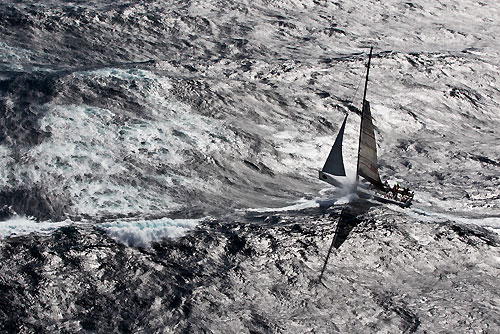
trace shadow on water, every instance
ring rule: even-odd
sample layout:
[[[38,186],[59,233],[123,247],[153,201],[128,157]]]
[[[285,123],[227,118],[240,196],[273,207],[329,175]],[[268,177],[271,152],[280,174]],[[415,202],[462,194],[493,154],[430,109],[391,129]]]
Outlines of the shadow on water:
[[[358,205],[362,203],[356,203],[354,204],[348,204],[344,206],[338,218],[335,233],[332,240],[332,247],[338,249],[347,239],[350,233],[361,221],[358,217],[367,212],[369,208],[374,205],[369,206],[364,204]]]
[[[255,211],[245,212],[242,216],[243,220],[249,223],[265,224],[270,225],[282,224],[288,221],[288,217],[293,217],[292,221],[295,223],[302,221],[309,222],[312,217],[319,217],[327,215],[332,218],[332,222],[336,221],[335,231],[318,280],[321,283],[329,258],[334,248],[339,249],[347,239],[352,231],[358,224],[362,222],[362,216],[369,211],[372,207],[381,205],[374,202],[361,199],[356,200],[356,201],[344,204],[341,208],[340,214],[338,212],[339,206],[335,205],[335,200],[330,202],[329,206],[320,203],[319,207],[313,207],[297,210],[284,211],[276,210],[271,210],[263,212],[259,211]],[[338,209],[332,210],[334,206]]]
[[[338,217],[335,232],[326,257],[318,280],[321,283],[331,253],[334,248],[337,249],[346,241],[350,233],[361,221],[359,217],[368,211],[372,207],[377,205],[372,203],[363,201],[356,202],[344,205]]]

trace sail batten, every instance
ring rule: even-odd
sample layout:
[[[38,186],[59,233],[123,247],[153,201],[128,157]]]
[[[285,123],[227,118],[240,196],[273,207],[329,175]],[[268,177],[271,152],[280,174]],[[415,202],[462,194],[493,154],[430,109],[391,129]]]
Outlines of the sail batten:
[[[336,139],[333,146],[322,170],[322,171],[329,174],[337,176],[346,176],[343,160],[342,149],[342,145],[345,126],[346,125],[347,115],[343,122]]]

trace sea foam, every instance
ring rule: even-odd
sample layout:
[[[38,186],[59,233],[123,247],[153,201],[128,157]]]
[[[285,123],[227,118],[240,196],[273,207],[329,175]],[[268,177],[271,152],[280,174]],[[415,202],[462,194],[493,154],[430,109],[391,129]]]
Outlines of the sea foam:
[[[172,238],[176,238],[184,236],[189,231],[195,228],[198,224],[200,220],[196,219],[178,219],[160,218],[162,219],[150,220],[124,221],[116,221],[99,225],[99,227],[108,233],[108,235],[116,241],[123,244],[134,247],[149,247],[152,242],[157,242],[166,237]]]
[[[70,225],[71,221],[56,222],[44,221],[39,222],[34,219],[35,218],[19,216],[15,216],[7,220],[0,222],[0,239],[7,238],[13,236],[27,235],[32,233],[41,234],[49,234],[59,228]]]

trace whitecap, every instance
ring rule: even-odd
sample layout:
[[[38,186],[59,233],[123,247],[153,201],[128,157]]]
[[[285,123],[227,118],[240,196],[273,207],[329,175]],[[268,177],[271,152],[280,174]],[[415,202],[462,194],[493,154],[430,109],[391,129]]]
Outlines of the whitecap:
[[[15,216],[7,220],[0,222],[0,239],[7,238],[13,236],[27,235],[32,233],[41,234],[49,234],[51,233],[59,228],[70,225],[72,222],[68,220],[61,222],[41,221],[37,221],[31,217]]]
[[[102,224],[98,226],[107,233],[111,238],[120,243],[133,247],[149,247],[153,242],[157,242],[165,238],[178,238],[183,236],[189,231],[195,228],[201,220],[197,219],[178,219],[160,218],[162,219],[148,220],[126,221],[116,221]]]

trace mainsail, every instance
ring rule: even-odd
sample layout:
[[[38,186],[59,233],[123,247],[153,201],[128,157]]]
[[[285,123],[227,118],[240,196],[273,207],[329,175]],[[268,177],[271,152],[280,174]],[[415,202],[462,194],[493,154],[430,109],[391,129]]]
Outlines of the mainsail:
[[[367,67],[366,77],[364,90],[359,142],[358,155],[357,176],[361,176],[379,188],[384,189],[378,172],[377,159],[376,143],[372,119],[369,102],[366,100],[366,96],[368,83],[369,73],[373,47],[371,47]]]
[[[376,186],[382,189],[384,188],[381,181],[378,171],[376,142],[369,102],[365,100],[364,103],[362,113],[360,134],[359,143],[358,159],[357,174],[358,175],[363,177]]]
[[[347,118],[346,116],[340,129],[333,146],[322,170],[324,172],[337,176],[346,176],[345,171],[343,160],[342,152],[342,148],[343,136]]]

